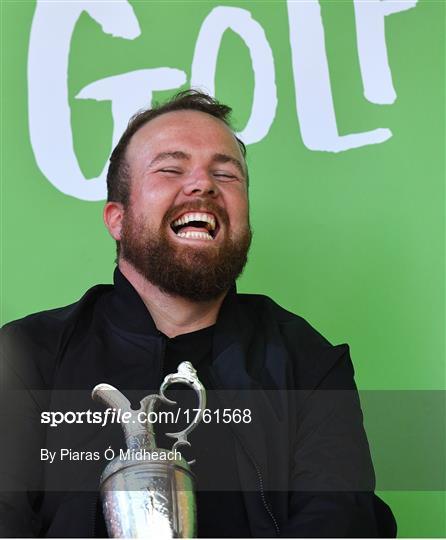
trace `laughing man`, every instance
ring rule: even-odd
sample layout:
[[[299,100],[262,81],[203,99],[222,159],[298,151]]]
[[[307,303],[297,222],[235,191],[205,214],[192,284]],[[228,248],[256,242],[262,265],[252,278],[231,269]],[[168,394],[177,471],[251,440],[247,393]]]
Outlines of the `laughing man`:
[[[123,391],[157,389],[166,374],[174,372],[181,361],[191,360],[208,391],[210,409],[238,407],[251,410],[253,423],[211,423],[198,427],[193,445],[196,460],[198,537],[371,537],[395,535],[395,524],[389,508],[374,495],[374,476],[347,345],[332,346],[303,319],[283,309],[267,296],[238,294],[234,284],[246,264],[252,234],[249,221],[248,174],[245,145],[235,136],[229,122],[230,108],[201,93],[187,90],[160,106],[136,114],[112,154],[107,179],[108,197],[104,210],[105,225],[118,246],[114,284],[95,286],[72,306],[32,315],[4,327],[4,384],[7,389],[22,389],[24,414],[17,417],[13,437],[26,443],[25,456],[16,471],[3,458],[0,472],[16,489],[0,493],[0,530],[3,536],[27,536],[80,537],[107,536],[97,491],[55,491],[47,487],[54,478],[53,465],[36,460],[35,456],[52,436],[39,422],[41,410],[63,409],[67,390],[89,390],[104,381]],[[69,443],[74,447],[89,446],[94,430]]]

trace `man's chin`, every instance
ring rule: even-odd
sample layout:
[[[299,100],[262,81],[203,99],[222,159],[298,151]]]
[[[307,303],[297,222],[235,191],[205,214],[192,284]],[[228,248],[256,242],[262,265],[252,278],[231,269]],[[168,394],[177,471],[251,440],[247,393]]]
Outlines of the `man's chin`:
[[[209,252],[205,253],[197,250],[185,256],[179,254],[171,259],[164,272],[150,272],[150,281],[167,294],[198,302],[205,302],[215,300],[223,294],[229,289],[230,285],[225,279],[220,279],[218,269],[219,263],[217,258],[209,256]]]
[[[180,271],[196,277],[197,280],[211,273],[215,272],[215,268],[219,265],[219,259],[218,252],[204,248],[197,247],[190,249],[179,249],[174,256],[174,260],[170,260],[176,267]]]

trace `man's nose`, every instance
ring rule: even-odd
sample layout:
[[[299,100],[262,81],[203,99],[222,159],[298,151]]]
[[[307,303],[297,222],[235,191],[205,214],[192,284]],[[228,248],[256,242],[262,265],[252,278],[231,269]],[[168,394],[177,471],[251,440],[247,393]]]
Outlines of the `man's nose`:
[[[207,171],[203,169],[192,171],[186,182],[184,189],[185,194],[189,196],[192,195],[202,195],[214,197],[218,196],[219,192],[219,188],[215,178]]]

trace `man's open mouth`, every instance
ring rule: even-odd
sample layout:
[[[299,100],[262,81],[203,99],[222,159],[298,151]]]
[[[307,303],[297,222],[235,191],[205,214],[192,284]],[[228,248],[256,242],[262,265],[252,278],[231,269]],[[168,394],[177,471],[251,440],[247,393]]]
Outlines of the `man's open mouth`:
[[[218,220],[214,214],[202,212],[185,212],[171,223],[171,228],[178,237],[189,239],[194,239],[213,240],[217,235],[219,228]]]

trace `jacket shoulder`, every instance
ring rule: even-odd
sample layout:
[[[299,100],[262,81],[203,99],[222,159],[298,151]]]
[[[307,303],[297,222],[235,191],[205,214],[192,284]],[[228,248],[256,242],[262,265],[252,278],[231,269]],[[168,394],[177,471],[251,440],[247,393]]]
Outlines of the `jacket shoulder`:
[[[96,285],[89,289],[78,301],[66,306],[34,313],[8,323],[0,329],[1,359],[2,366],[12,370],[24,381],[28,381],[29,385],[45,386],[48,381],[57,361],[57,355],[65,339],[75,328],[79,320],[90,318],[99,299],[112,289],[112,285]]]
[[[1,333],[6,336],[19,333],[38,335],[38,332],[49,330],[54,334],[63,329],[68,325],[75,322],[76,318],[84,311],[92,307],[97,300],[105,293],[112,289],[112,285],[95,285],[86,291],[84,295],[77,301],[66,306],[37,312],[7,323],[1,328]]]
[[[331,343],[321,334],[304,318],[284,308],[268,296],[260,294],[238,294],[239,301],[244,308],[251,312],[251,315],[257,318],[259,322],[264,321],[268,324],[275,324],[284,333],[292,333],[297,340],[303,345],[327,346],[332,347]]]
[[[295,388],[313,389],[323,386],[328,388],[345,389],[355,388],[353,367],[350,357],[348,344],[333,345],[304,318],[284,308],[266,295],[254,294],[239,294],[239,302],[247,313],[257,329],[262,327],[262,332],[270,342],[275,342],[281,350],[285,349],[289,364],[288,368],[293,379]]]

